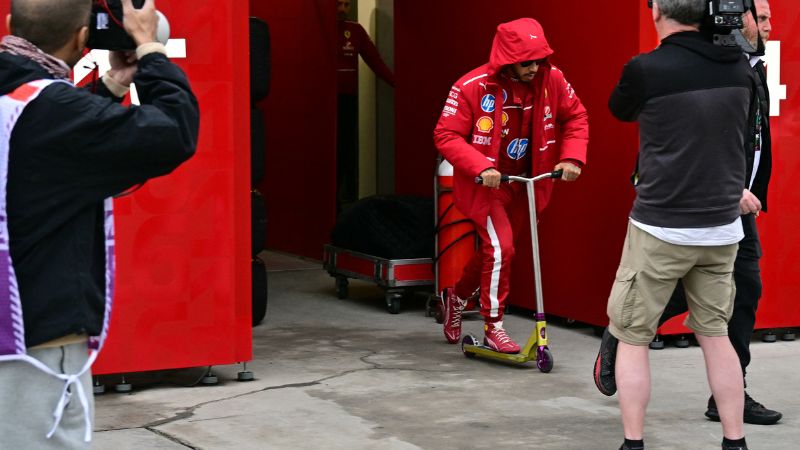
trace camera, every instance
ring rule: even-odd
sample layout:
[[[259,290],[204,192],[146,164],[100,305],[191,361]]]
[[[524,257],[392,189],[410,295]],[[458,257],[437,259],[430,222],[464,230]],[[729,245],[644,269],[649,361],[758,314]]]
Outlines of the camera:
[[[723,46],[739,46],[749,53],[758,51],[758,49],[752,49],[752,47],[741,34],[740,30],[744,27],[743,14],[746,12],[754,13],[752,0],[708,0],[708,7],[701,20],[701,30],[712,37],[714,43]],[[653,0],[648,0],[648,7],[652,9],[653,5]],[[759,44],[760,49],[764,44]]]
[[[131,51],[136,49],[136,44],[123,28],[123,9],[121,0],[93,0],[90,20],[89,35],[87,46],[92,49]],[[162,44],[166,44],[169,38],[170,29],[168,20],[161,12],[157,11],[159,18],[157,38]],[[146,0],[132,0],[134,8],[141,9]]]
[[[709,2],[710,8],[709,14],[712,18],[714,27],[723,30],[728,30],[741,29],[743,26],[742,14],[748,9],[745,0],[718,0],[715,2]]]
[[[743,16],[744,13],[752,10],[752,0],[710,0],[708,4],[707,14],[703,21],[702,26],[706,31],[712,34],[714,43],[723,46],[741,46],[746,50],[745,45],[749,47],[749,45],[741,36],[740,30],[744,27]]]

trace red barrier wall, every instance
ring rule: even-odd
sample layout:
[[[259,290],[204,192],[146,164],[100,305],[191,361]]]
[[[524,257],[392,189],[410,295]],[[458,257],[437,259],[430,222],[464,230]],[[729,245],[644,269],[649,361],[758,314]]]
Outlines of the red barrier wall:
[[[137,193],[118,202],[119,215],[117,219],[119,287],[108,344],[95,368],[95,373],[135,371],[232,363],[251,359],[251,330],[249,152],[249,62],[247,53],[240,50],[248,46],[247,6],[237,2],[200,3],[189,0],[160,1],[158,7],[170,18],[173,38],[186,38],[187,59],[177,61],[188,75],[201,107],[201,127],[198,151],[193,159],[171,176],[149,182]]]
[[[756,328],[770,328],[789,325],[796,326],[800,325],[800,269],[800,236],[797,231],[800,220],[800,191],[797,184],[800,172],[800,155],[796,152],[800,147],[800,41],[796,38],[800,32],[800,4],[789,0],[772,0],[771,5],[773,31],[771,41],[780,42],[780,67],[776,66],[777,59],[768,60],[767,69],[772,77],[774,72],[778,72],[781,85],[786,85],[786,100],[778,100],[780,88],[774,85],[770,86],[773,103],[780,101],[780,115],[772,118],[772,128],[774,160],[773,178],[770,187],[770,212],[757,219],[765,254],[761,264],[764,287],[763,298],[759,308]]]
[[[199,146],[195,156],[171,175],[150,181],[135,194],[116,200],[117,288],[108,341],[94,368],[95,374],[129,372],[234,363],[251,359],[250,213],[249,178],[249,98],[247,5],[240,2],[198,2],[190,0],[159,1],[158,6],[170,19],[173,39],[186,39],[187,59],[174,59],[187,73],[201,107],[201,126]],[[9,0],[0,0],[0,9],[4,18],[9,8]]]
[[[487,61],[496,24],[528,15],[542,22],[549,42],[556,52],[551,60],[562,69],[589,111],[591,134],[588,165],[578,183],[558,185],[550,207],[541,218],[540,235],[545,305],[546,312],[596,325],[606,325],[606,302],[619,260],[629,212],[634,193],[629,181],[638,148],[638,127],[615,120],[607,110],[607,101],[625,63],[635,54],[653,49],[657,43],[650,12],[643,0],[619,0],[610,11],[608,2],[557,2],[541,0],[507,0],[500,8],[477,0],[444,0],[433,2],[406,0],[395,3],[395,59],[396,69],[397,189],[399,193],[430,194],[435,154],[431,135],[450,85],[465,72]],[[800,170],[800,158],[792,150],[800,144],[800,106],[797,98],[800,82],[800,41],[788,38],[800,31],[800,6],[786,0],[772,0],[773,41],[781,41],[780,68],[774,58],[769,70],[780,73],[781,84],[788,85],[788,100],[777,100],[776,86],[771,86],[773,102],[781,101],[780,116],[772,118],[775,165],[770,197],[770,212],[758,219],[764,250],[762,265],[764,294],[759,311],[757,328],[800,326],[800,305],[795,300],[800,292],[800,266],[796,263],[800,252],[800,236],[795,232],[800,216],[800,191],[791,184],[792,175]],[[511,304],[534,309],[530,240],[524,235],[517,244],[517,263],[513,270]],[[664,326],[662,333],[683,332],[676,319]]]
[[[290,1],[250,0],[251,15],[262,18],[270,26],[272,49],[272,80],[270,96],[257,106],[264,111],[266,131],[266,178],[259,188],[265,198],[268,212],[267,247],[318,259],[322,258],[323,244],[329,242],[336,215],[335,189],[336,159],[336,6],[333,0],[294,0]]]

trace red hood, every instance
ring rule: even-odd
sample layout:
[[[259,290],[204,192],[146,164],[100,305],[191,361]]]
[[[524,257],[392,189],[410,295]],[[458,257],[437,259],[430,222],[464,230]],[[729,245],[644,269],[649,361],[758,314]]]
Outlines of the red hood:
[[[523,18],[498,25],[491,52],[488,71],[490,76],[498,74],[503,66],[530,60],[536,60],[550,56],[553,52],[546,40],[542,26],[536,20],[529,18]]]

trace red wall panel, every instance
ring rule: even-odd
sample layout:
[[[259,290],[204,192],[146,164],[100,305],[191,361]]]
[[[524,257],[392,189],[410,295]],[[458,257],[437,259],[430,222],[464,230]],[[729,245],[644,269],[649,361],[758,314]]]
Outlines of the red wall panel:
[[[265,197],[268,213],[267,247],[310,257],[321,259],[323,243],[328,243],[336,212],[335,192],[336,156],[336,6],[333,0],[296,0],[279,2],[272,0],[250,0],[251,15],[264,19],[270,27],[272,48],[272,80],[270,96],[257,106],[264,111],[266,131],[266,178],[259,188]]]
[[[172,175],[149,182],[138,192],[117,202],[119,212],[117,221],[119,285],[108,344],[95,367],[95,373],[123,372],[231,363],[251,359],[251,306],[249,226],[249,151],[249,110],[248,55],[240,50],[247,47],[247,5],[236,3],[199,4],[190,0],[174,0],[157,5],[170,19],[173,38],[186,39],[187,58],[174,60],[187,72],[201,107],[201,130],[197,155]]]
[[[780,66],[776,66],[777,59],[767,60],[767,69],[771,77],[776,71],[781,85],[786,85],[786,100],[780,100],[780,88],[774,85],[770,86],[773,104],[780,101],[780,115],[772,118],[771,127],[774,153],[773,176],[770,186],[769,213],[760,216],[757,221],[761,233],[764,256],[761,264],[764,290],[757,321],[756,328],[769,328],[788,325],[800,326],[800,268],[800,236],[797,231],[800,223],[800,190],[796,182],[800,177],[800,156],[797,151],[800,146],[800,41],[796,38],[800,32],[800,4],[789,0],[772,0],[771,5],[773,31],[770,40],[774,42],[780,42]]]

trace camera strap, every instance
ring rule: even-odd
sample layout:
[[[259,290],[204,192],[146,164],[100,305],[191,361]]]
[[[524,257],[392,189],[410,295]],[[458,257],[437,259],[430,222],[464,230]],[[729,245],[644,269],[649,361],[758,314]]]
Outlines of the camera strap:
[[[46,79],[30,82],[22,85],[9,94],[0,97],[0,362],[9,361],[21,361],[29,363],[44,372],[64,382],[62,393],[54,411],[55,421],[46,437],[52,437],[60,423],[64,411],[71,397],[71,387],[76,391],[84,413],[85,428],[84,441],[91,441],[92,432],[91,417],[87,395],[79,378],[88,371],[97,357],[107,334],[114,291],[114,279],[115,265],[114,254],[115,244],[114,235],[113,204],[111,198],[104,201],[105,259],[105,312],[102,330],[99,336],[90,336],[88,340],[90,353],[87,361],[78,373],[72,374],[57,373],[41,362],[27,354],[22,306],[18,284],[10,252],[10,239],[8,227],[7,196],[8,168],[11,134],[24,109],[47,87],[54,83],[72,84],[65,80]]]

